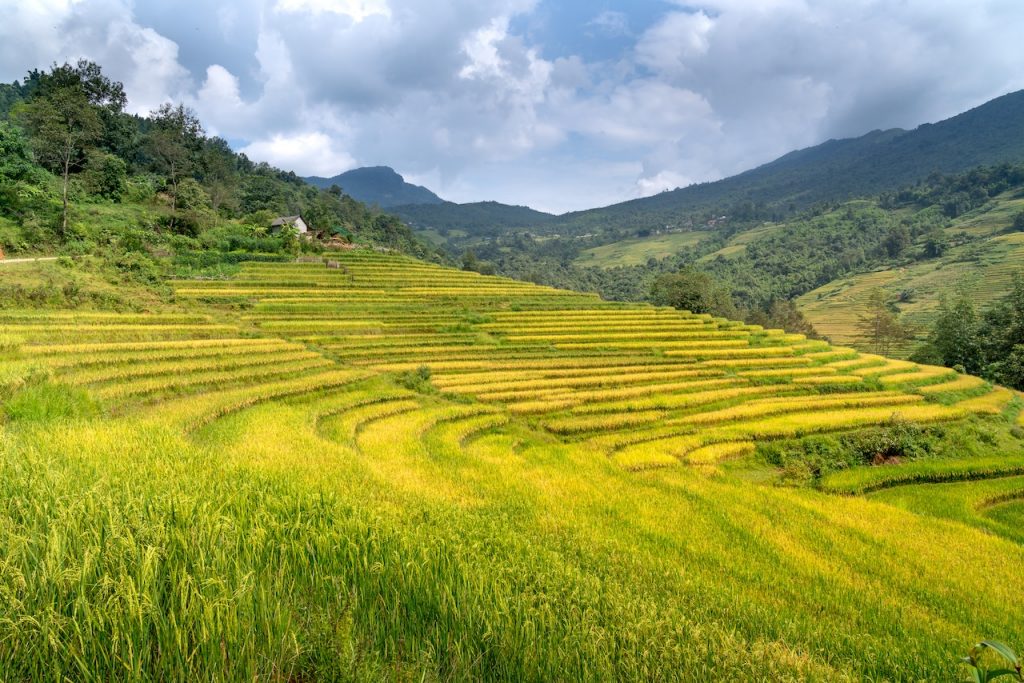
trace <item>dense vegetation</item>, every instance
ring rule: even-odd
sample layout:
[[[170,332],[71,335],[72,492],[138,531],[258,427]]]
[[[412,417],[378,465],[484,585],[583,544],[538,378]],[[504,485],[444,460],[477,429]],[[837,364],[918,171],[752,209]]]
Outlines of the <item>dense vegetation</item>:
[[[432,204],[412,204],[393,207],[393,211],[415,229],[433,231],[453,249],[478,242],[480,237],[498,237],[514,231],[527,231],[538,228],[555,219],[552,215],[537,211],[524,206],[511,206],[494,202],[479,202],[460,204],[445,202]]]
[[[1024,280],[1018,275],[1012,291],[995,305],[980,313],[970,297],[963,295],[952,301],[943,300],[937,318],[926,343],[913,354],[912,358],[921,362],[940,364],[989,379],[1002,385],[1024,390]]]
[[[319,190],[295,176],[233,152],[223,139],[206,135],[195,114],[183,106],[167,104],[143,118],[124,113],[126,98],[122,85],[107,78],[98,65],[84,61],[29,73],[22,82],[0,85],[0,245],[7,254],[32,253],[84,254],[105,251],[120,259],[161,263],[160,254],[168,254],[182,263],[238,260],[231,252],[284,254],[321,249],[318,242],[299,242],[291,231],[269,234],[270,223],[275,216],[301,214],[314,231],[324,237],[385,247],[419,255],[429,253],[397,218],[361,204],[337,189]]]

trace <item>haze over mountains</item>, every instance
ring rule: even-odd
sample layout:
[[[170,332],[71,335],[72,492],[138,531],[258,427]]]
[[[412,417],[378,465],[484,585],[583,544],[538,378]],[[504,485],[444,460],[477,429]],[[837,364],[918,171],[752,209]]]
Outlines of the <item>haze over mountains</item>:
[[[955,173],[979,166],[1024,161],[1024,90],[1000,97],[944,121],[911,129],[874,130],[860,137],[827,141],[814,147],[794,151],[764,165],[722,180],[699,184],[617,204],[555,216],[532,209],[493,202],[458,204],[446,202],[426,188],[410,184],[388,167],[359,168],[331,178],[306,178],[310,182],[323,188],[336,183],[356,199],[390,209],[419,229],[464,230],[476,234],[491,234],[500,230],[531,229],[566,233],[586,231],[596,225],[615,223],[621,228],[654,229],[677,223],[681,216],[704,211],[723,210],[746,202],[789,209],[800,209],[822,201],[833,201],[870,195],[920,181],[932,173]]]

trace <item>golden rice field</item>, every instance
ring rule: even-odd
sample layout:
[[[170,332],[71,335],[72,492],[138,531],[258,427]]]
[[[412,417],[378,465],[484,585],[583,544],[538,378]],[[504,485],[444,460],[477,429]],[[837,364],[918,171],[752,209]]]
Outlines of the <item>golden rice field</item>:
[[[357,250],[339,257],[339,270],[316,263],[248,263],[231,279],[175,281],[176,304],[151,313],[0,310],[0,387],[6,418],[0,430],[0,681],[644,680],[913,681],[959,680],[959,657],[985,637],[1024,647],[1024,507],[1024,449],[1011,433],[1021,407],[1014,393],[950,371],[887,359],[760,327],[668,309],[606,302],[592,296],[443,268],[399,256]],[[756,453],[763,444],[850,433],[890,422],[999,430],[988,456],[930,458],[840,470],[809,486],[787,486]]]

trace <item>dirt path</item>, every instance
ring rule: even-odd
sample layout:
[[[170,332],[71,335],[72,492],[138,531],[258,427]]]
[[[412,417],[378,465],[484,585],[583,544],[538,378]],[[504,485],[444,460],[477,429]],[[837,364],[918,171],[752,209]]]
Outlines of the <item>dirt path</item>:
[[[52,261],[56,261],[58,257],[37,257],[33,258],[24,258],[4,259],[0,259],[0,267],[7,264],[26,263]]]

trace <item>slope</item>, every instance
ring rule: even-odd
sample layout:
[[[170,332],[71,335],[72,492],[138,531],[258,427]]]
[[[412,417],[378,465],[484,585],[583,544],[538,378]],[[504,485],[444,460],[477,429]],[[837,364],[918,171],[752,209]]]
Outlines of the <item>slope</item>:
[[[863,433],[954,437],[957,452],[935,451],[900,465],[849,464],[850,473],[916,476],[923,464],[964,472],[976,463],[960,435],[986,432],[987,472],[996,476],[1019,468],[1019,444],[1007,431],[1019,407],[1010,393],[945,370],[892,361],[769,330],[667,309],[603,302],[595,297],[449,269],[367,250],[342,255],[337,270],[320,264],[248,263],[234,277],[176,281],[176,305],[133,314],[67,310],[4,310],[1,315],[4,425],[0,426],[0,590],[14,598],[0,602],[0,669],[15,680],[44,678],[56,670],[63,678],[254,679],[708,680],[948,680],[957,676],[958,655],[981,636],[1021,642],[1024,611],[1015,596],[1024,548],[1014,540],[858,496],[827,496],[813,489],[764,486],[780,475],[751,451],[815,434],[839,440]]]
[[[559,227],[564,231],[589,232],[612,223],[635,230],[677,224],[687,215],[748,202],[786,208],[791,204],[800,209],[818,202],[870,195],[918,181],[933,173],[957,173],[977,166],[1024,161],[1024,90],[1002,96],[952,118],[933,124],[924,124],[911,131],[900,130],[874,131],[858,138],[834,140],[809,148],[792,152],[762,166],[719,181],[699,184],[598,209],[566,214],[560,218]]]

